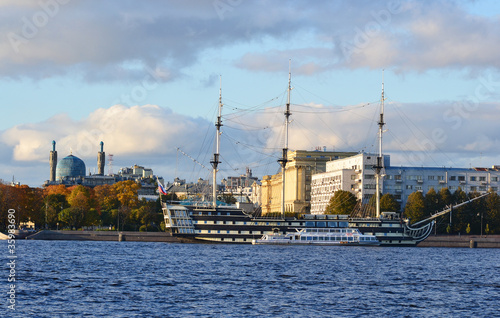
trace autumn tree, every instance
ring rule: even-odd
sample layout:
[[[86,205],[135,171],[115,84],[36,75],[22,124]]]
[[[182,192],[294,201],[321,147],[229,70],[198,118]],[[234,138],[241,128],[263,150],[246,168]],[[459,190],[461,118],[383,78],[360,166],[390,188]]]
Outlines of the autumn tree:
[[[118,229],[124,229],[126,223],[130,218],[130,214],[134,208],[139,207],[138,190],[141,185],[131,180],[124,181],[118,182],[113,185],[113,189],[120,204],[119,208],[112,211],[112,216],[114,220],[117,220],[117,225]]]
[[[357,201],[355,195],[348,191],[338,190],[334,194],[331,198],[325,210],[325,214],[349,215],[354,211]]]

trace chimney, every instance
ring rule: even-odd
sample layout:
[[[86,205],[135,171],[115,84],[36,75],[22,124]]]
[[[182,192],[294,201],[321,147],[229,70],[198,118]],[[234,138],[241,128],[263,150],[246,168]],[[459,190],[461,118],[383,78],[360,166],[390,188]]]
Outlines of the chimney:
[[[101,140],[100,145],[100,152],[98,152],[97,162],[97,166],[98,172],[97,174],[102,176],[104,175],[105,159],[105,153],[103,150],[103,143]]]

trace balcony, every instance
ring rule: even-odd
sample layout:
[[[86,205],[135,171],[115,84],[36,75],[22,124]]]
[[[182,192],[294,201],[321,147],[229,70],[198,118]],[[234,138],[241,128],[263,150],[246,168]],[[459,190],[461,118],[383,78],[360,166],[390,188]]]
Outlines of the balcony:
[[[423,183],[424,182],[423,179],[417,179],[417,181],[416,179],[417,183]]]
[[[440,185],[441,184],[445,184],[446,182],[446,180],[439,180]]]

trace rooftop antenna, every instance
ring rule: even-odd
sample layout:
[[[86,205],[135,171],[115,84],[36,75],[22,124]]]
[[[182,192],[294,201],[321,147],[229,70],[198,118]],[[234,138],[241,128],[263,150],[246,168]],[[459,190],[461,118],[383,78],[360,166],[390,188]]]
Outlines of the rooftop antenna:
[[[287,94],[287,101],[285,115],[285,144],[282,150],[282,157],[277,161],[280,163],[282,172],[282,187],[281,214],[284,219],[285,217],[285,175],[286,165],[288,161],[287,155],[288,149],[288,134],[289,118],[291,114],[290,111],[290,105],[291,83],[291,59],[289,59],[289,76]]]
[[[216,177],[218,169],[218,164],[220,163],[219,159],[220,143],[220,128],[222,125],[221,118],[222,106],[223,108],[222,99],[222,92],[221,75],[220,78],[220,83],[219,98],[218,115],[217,120],[215,124],[216,128],[216,150],[214,154],[213,160],[210,161],[213,167],[213,205],[215,209],[217,205],[217,177]]]

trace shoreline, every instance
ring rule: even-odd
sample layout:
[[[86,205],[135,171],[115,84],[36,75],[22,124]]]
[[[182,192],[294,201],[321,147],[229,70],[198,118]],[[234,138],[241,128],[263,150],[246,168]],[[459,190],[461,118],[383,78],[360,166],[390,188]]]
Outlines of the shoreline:
[[[153,242],[180,243],[184,241],[166,232],[157,232],[109,231],[83,231],[57,230],[43,230],[27,236],[24,239],[35,240],[68,240],[91,241],[120,241],[143,242]],[[460,248],[500,248],[500,235],[436,235],[432,235],[418,244],[417,247],[437,247]],[[23,239],[23,237],[18,237],[18,239]]]
[[[91,241],[122,241],[145,242],[158,242],[177,243],[181,241],[178,238],[174,237],[169,233],[165,232],[144,232],[122,231],[83,231],[57,230],[43,230],[26,237],[26,239],[33,240],[68,240]]]
[[[416,246],[421,247],[441,247],[464,248],[500,248],[500,235],[436,235],[437,236],[431,235],[428,238],[421,242]]]

